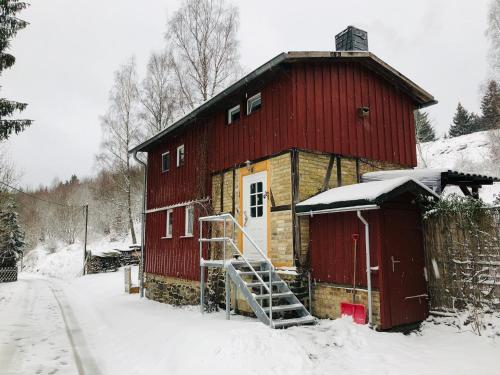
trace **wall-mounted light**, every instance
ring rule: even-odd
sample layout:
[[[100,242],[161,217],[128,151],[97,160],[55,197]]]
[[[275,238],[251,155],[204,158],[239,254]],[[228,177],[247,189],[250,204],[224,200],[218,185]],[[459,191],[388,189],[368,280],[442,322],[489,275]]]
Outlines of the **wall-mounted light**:
[[[357,109],[358,117],[363,118],[367,118],[369,115],[370,110],[369,107],[360,107]]]
[[[251,173],[253,172],[253,168],[251,164],[251,161],[249,160],[248,159],[245,163],[247,170]]]

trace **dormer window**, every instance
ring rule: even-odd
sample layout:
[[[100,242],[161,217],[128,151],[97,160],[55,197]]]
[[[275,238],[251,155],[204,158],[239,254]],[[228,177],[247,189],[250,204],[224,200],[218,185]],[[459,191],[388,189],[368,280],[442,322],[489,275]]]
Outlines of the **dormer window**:
[[[251,97],[247,100],[247,115],[249,115],[260,109],[262,105],[261,94],[260,92],[255,95]]]
[[[241,109],[240,110],[240,105],[238,105],[228,110],[228,124],[230,124],[240,119]]]

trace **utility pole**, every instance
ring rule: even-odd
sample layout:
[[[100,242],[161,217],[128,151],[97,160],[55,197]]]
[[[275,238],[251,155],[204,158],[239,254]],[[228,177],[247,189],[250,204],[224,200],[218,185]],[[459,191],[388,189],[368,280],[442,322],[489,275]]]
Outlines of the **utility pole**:
[[[87,242],[88,222],[88,204],[86,204],[85,206],[84,204],[85,218],[85,225],[84,244],[83,263],[83,275],[85,275],[86,261],[87,246]]]

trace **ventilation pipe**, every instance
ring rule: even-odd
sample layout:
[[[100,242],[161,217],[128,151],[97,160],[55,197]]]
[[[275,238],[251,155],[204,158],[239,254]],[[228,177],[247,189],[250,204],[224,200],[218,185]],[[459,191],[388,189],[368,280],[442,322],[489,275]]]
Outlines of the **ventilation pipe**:
[[[147,176],[147,164],[141,160],[137,156],[137,151],[133,151],[133,158],[140,164],[144,167],[144,172],[143,195],[142,203],[141,226],[141,257],[139,273],[139,286],[140,298],[144,297],[144,271],[145,253],[145,249],[144,245],[145,241],[145,234],[146,222],[145,218],[146,212],[146,208]]]
[[[365,226],[365,240],[366,262],[367,285],[368,299],[368,318],[369,326],[371,327],[373,326],[372,317],[372,299],[371,276],[371,268],[370,255],[369,232],[369,224],[367,220],[363,217],[360,210],[357,210],[357,216]]]

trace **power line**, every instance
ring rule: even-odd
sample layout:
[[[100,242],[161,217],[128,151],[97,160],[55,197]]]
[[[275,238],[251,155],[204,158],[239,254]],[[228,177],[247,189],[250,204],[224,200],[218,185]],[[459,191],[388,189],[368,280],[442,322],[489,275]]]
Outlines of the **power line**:
[[[82,206],[69,205],[67,204],[52,201],[43,199],[34,195],[27,193],[2,181],[0,181],[0,184],[2,184],[13,190],[30,197],[33,199],[41,201],[47,203],[69,208],[81,208]]]

